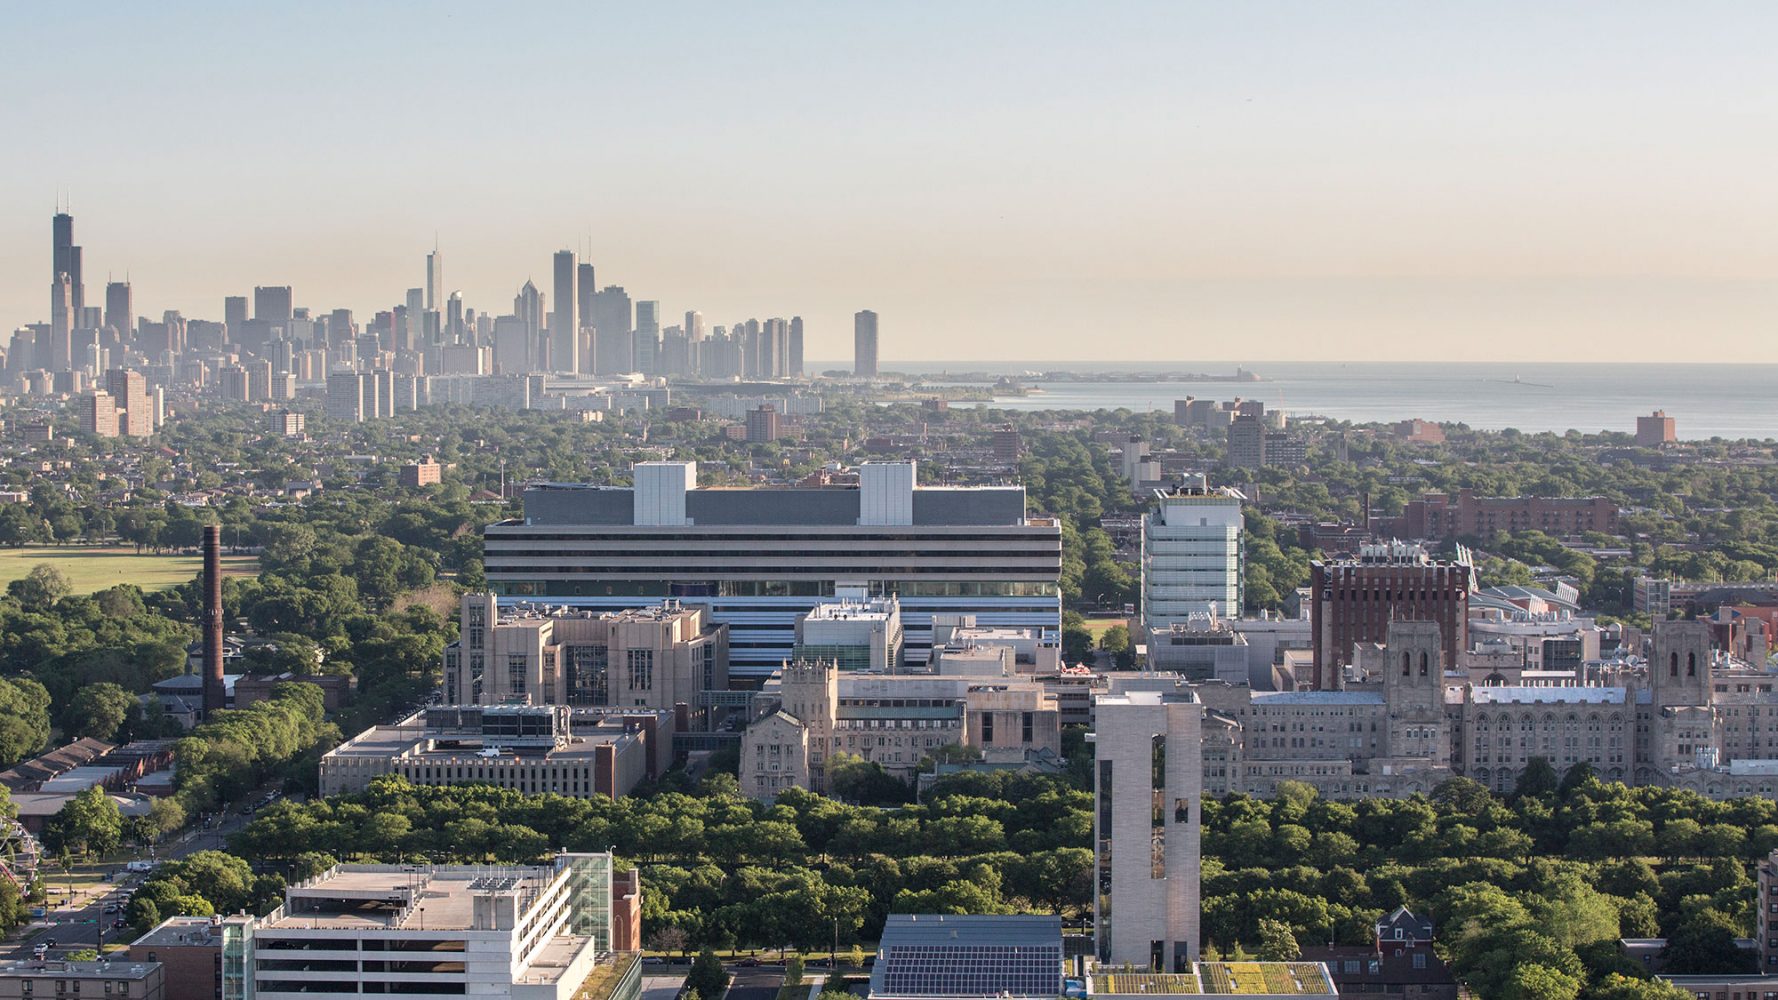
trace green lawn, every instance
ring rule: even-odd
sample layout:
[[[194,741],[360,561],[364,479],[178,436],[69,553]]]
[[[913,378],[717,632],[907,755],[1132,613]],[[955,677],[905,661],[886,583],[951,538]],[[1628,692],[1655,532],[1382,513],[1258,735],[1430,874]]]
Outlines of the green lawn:
[[[1084,622],[1084,626],[1091,634],[1095,643],[1099,641],[1107,630],[1114,626],[1126,626],[1130,619],[1123,617],[1102,617],[1098,618],[1087,618]]]
[[[132,547],[27,546],[18,548],[0,548],[0,586],[25,576],[38,564],[50,564],[67,575],[76,593],[90,593],[122,583],[132,583],[147,591],[164,589],[192,580],[201,570],[202,557],[197,554],[165,555],[146,554],[138,555]],[[224,556],[223,563],[224,575],[253,575],[256,571],[256,559],[251,556]]]

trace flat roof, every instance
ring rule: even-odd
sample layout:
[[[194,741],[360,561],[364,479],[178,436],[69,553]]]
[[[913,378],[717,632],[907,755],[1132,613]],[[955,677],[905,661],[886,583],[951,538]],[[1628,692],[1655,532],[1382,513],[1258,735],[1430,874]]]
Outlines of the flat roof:
[[[10,978],[39,977],[45,976],[76,979],[118,979],[143,980],[160,970],[160,963],[136,962],[37,960],[0,961],[0,977]]]
[[[1193,973],[1109,973],[1093,975],[1093,994],[1251,995],[1330,996],[1337,993],[1323,965],[1317,962],[1197,962]]]
[[[483,892],[533,894],[545,887],[557,874],[549,868],[501,867],[457,867],[428,869],[415,866],[339,866],[311,881],[286,889],[286,906],[265,921],[263,929],[314,929],[464,931],[472,929],[473,896]],[[329,904],[326,910],[305,910],[304,903]]]
[[[890,914],[886,922],[881,939],[881,948],[924,945],[969,946],[979,945],[1018,946],[1061,945],[1061,917],[1050,915],[982,915]]]
[[[187,946],[200,947],[219,947],[221,939],[220,923],[213,925],[210,917],[176,916],[169,918],[131,942],[132,946],[159,947]]]
[[[1537,686],[1481,686],[1473,689],[1475,703],[1481,704],[1625,704],[1627,689],[1620,687],[1584,686],[1542,687]]]

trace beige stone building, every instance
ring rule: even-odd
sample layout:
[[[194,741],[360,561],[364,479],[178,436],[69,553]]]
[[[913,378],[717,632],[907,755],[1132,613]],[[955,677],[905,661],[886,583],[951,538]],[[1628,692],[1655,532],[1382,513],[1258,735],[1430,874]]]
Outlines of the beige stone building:
[[[612,613],[533,606],[501,609],[493,594],[468,594],[461,599],[460,640],[447,648],[444,656],[445,700],[452,704],[540,704],[671,709],[680,703],[696,708],[703,690],[728,690],[728,626],[710,624],[702,607],[670,603]]]
[[[752,723],[742,735],[742,788],[755,798],[770,798],[789,785],[773,779],[788,773],[803,776],[803,787],[825,792],[827,760],[835,753],[845,753],[878,763],[889,773],[911,783],[922,760],[944,746],[1060,751],[1061,720],[1055,696],[1041,684],[1026,679],[859,674],[838,671],[830,661],[787,663],[765,694],[776,695],[780,708]],[[800,753],[805,761],[792,768],[790,758]],[[771,766],[774,752],[782,766]]]

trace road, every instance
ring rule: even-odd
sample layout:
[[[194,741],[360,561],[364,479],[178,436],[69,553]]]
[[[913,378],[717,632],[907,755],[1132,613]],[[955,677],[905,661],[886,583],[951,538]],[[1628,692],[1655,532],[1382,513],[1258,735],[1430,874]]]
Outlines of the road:
[[[112,926],[123,915],[121,892],[139,885],[145,875],[127,872],[123,863],[102,865],[76,865],[70,873],[76,878],[97,873],[109,873],[110,880],[79,889],[71,901],[55,895],[64,905],[51,907],[45,918],[33,920],[21,929],[22,938],[0,944],[0,956],[9,959],[29,959],[38,943],[55,942],[47,957],[64,957],[69,951],[109,944],[127,943],[135,937],[133,928]],[[233,809],[216,828],[195,827],[185,831],[157,850],[155,856],[164,860],[179,860],[198,851],[221,848],[228,837],[252,820]],[[43,871],[47,886],[66,885],[63,874],[53,866]]]
[[[783,982],[783,968],[764,967],[742,968],[729,966],[733,978],[725,996],[727,1000],[774,1000]]]

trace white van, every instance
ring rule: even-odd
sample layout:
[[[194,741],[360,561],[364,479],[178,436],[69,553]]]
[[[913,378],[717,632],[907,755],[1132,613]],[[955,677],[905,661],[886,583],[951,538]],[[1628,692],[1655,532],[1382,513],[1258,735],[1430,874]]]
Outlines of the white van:
[[[136,860],[127,863],[126,868],[129,872],[142,873],[152,872],[157,866],[159,862],[147,860]]]

